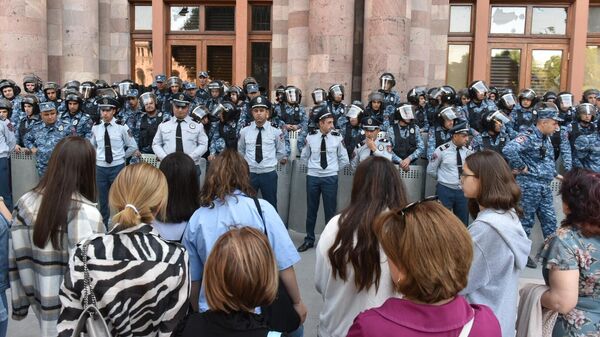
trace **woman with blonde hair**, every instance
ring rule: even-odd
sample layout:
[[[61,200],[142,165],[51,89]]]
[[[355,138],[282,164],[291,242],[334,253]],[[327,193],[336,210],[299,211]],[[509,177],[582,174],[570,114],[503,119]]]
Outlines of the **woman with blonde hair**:
[[[404,295],[403,299],[389,298],[382,306],[365,311],[357,316],[347,335],[349,337],[420,336],[476,336],[501,337],[500,326],[491,309],[483,305],[469,304],[459,293],[466,285],[473,254],[472,242],[469,233],[460,220],[433,197],[425,199],[385,213],[375,220],[374,227],[379,241],[387,257],[391,276],[396,290]]]
[[[265,317],[254,312],[255,307],[268,305],[273,302],[277,294],[278,280],[278,271],[273,252],[266,237],[260,230],[249,227],[233,228],[220,237],[216,242],[206,262],[203,281],[209,310],[204,312],[191,315],[188,320],[182,336],[259,337],[280,335],[269,331]]]
[[[179,321],[186,313],[189,291],[188,258],[184,248],[177,244],[162,239],[151,224],[157,215],[164,215],[168,197],[167,179],[159,169],[145,163],[128,166],[120,172],[112,186],[109,195],[110,206],[119,212],[113,217],[111,230],[106,235],[96,235],[79,244],[69,264],[69,268],[65,276],[60,295],[62,306],[58,324],[59,336],[71,336],[82,312],[82,293],[84,285],[83,258],[84,248],[87,248],[86,256],[92,292],[97,300],[97,306],[105,320],[113,336],[171,336]]]

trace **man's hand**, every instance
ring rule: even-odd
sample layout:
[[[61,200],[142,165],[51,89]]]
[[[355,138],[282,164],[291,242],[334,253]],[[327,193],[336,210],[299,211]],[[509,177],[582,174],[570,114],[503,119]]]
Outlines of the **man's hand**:
[[[410,163],[411,163],[410,157],[408,157],[406,158],[400,162],[400,167],[405,171],[409,171],[410,167]]]
[[[31,152],[31,154],[35,155],[38,151],[39,150],[35,147],[30,150]]]
[[[140,158],[141,156],[141,152],[138,150],[136,150],[133,154],[133,156]]]
[[[375,141],[369,138],[366,138],[366,143],[368,147],[371,151],[375,151],[377,150],[376,146]]]
[[[287,158],[284,158],[280,160],[280,164],[283,165],[285,165],[286,164],[288,160]]]

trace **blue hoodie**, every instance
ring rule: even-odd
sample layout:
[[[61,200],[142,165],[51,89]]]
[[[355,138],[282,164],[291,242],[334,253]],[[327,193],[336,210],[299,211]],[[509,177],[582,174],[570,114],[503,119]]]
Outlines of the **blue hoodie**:
[[[461,293],[470,303],[487,305],[492,309],[500,323],[503,337],[511,337],[515,335],[515,325],[517,314],[519,278],[526,265],[531,247],[531,242],[524,231],[515,210],[504,211],[489,209],[483,209],[467,230],[472,234],[474,253],[467,286]]]

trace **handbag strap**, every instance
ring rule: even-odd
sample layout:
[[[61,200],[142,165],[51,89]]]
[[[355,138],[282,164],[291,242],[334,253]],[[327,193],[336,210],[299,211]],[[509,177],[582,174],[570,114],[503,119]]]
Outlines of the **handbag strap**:
[[[84,308],[87,308],[90,304],[97,308],[96,298],[91,288],[89,272],[87,261],[87,253],[90,241],[88,240],[83,244],[82,251],[82,259],[84,270],[84,286],[82,294],[83,298]]]
[[[261,206],[260,205],[258,198],[255,196],[252,197],[252,198],[254,202],[260,216],[263,223],[264,229],[264,233],[267,237],[268,240],[268,235],[266,225],[266,221],[265,221]]]

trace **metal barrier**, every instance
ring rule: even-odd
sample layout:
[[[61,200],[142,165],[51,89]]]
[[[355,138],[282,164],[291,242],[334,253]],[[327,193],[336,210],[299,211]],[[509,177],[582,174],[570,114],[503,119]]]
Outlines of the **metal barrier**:
[[[297,131],[288,131],[289,140],[290,144],[290,157],[289,155],[290,160],[293,160],[297,158],[300,154],[298,151],[297,143],[298,141],[299,130]]]
[[[12,187],[13,204],[15,204],[22,195],[36,186],[39,181],[39,178],[35,164],[35,157],[31,155],[13,152],[11,155],[11,165]]]

